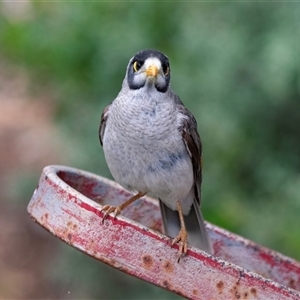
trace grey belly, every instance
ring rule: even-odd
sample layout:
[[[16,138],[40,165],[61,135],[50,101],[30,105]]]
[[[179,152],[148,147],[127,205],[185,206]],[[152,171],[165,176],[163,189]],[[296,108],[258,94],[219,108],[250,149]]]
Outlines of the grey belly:
[[[162,190],[164,184],[166,192],[178,181],[178,177],[185,176],[186,171],[191,171],[191,162],[184,145],[182,141],[171,141],[172,139],[165,141],[146,141],[128,139],[124,140],[124,138],[114,139],[108,138],[104,140],[104,151],[108,166],[115,180],[127,189],[131,190],[135,190],[143,192],[156,192],[152,189]]]

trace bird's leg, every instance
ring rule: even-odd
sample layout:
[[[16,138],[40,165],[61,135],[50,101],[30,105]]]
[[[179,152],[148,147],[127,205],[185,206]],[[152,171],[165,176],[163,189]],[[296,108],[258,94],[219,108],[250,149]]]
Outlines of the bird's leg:
[[[123,209],[132,203],[145,195],[147,193],[143,193],[139,192],[139,193],[135,195],[123,203],[117,206],[106,205],[105,204],[101,210],[101,212],[105,212],[104,217],[103,215],[102,224],[110,212],[114,212],[114,216],[116,219],[116,216],[120,214]]]
[[[173,246],[176,242],[179,242],[178,263],[182,256],[186,254],[187,250],[187,233],[184,220],[182,209],[180,201],[177,201],[177,208],[179,216],[181,229],[180,230],[177,236],[177,237],[174,238],[171,245]]]

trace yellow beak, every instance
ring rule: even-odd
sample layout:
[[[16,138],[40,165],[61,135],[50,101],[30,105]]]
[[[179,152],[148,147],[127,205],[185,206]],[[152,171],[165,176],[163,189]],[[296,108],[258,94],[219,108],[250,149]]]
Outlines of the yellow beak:
[[[155,65],[151,65],[151,67],[150,65],[146,71],[147,76],[151,76],[156,77],[159,71],[157,67]]]

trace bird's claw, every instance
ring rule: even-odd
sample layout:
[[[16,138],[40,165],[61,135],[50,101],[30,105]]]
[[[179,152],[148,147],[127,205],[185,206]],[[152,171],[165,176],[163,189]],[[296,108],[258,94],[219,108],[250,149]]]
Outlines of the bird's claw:
[[[102,223],[103,224],[105,219],[106,219],[109,214],[113,212],[114,214],[114,218],[121,213],[122,208],[121,206],[117,206],[105,205],[101,210],[101,212],[105,212],[103,216]]]
[[[171,244],[172,247],[177,242],[179,243],[179,247],[178,256],[177,262],[179,262],[182,256],[183,257],[187,252],[187,231],[185,229],[181,229],[178,234],[177,237],[174,238]]]

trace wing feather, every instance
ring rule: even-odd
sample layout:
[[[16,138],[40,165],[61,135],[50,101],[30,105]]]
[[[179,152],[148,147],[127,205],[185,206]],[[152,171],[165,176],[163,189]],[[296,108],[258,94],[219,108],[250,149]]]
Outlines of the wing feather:
[[[200,204],[201,198],[202,169],[202,146],[201,139],[197,130],[197,124],[196,120],[190,111],[182,104],[179,109],[181,113],[185,116],[179,129],[182,135],[182,138],[191,159],[193,168],[194,178],[194,182],[195,196],[198,203]]]
[[[99,138],[101,146],[103,146],[103,139],[105,131],[107,119],[108,118],[110,105],[109,105],[105,107],[102,113],[101,118],[99,130]]]

